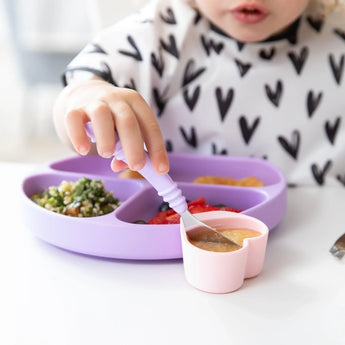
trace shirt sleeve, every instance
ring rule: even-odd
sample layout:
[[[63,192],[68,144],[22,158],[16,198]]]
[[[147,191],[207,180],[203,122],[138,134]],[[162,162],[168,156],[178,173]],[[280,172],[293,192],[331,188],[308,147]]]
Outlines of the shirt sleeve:
[[[180,1],[168,0],[154,0],[139,12],[126,18],[103,31],[77,55],[67,67],[65,74],[66,85],[74,80],[85,80],[95,75],[116,86],[130,88],[139,92],[150,105],[154,107],[157,102],[155,98],[155,91],[169,90],[178,74],[176,71],[179,67],[179,55],[185,42],[189,28],[193,23],[195,12]],[[180,84],[179,80],[176,84]]]

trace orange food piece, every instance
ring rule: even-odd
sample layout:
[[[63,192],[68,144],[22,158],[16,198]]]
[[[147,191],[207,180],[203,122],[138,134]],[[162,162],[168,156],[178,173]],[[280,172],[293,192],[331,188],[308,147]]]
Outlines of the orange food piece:
[[[262,181],[253,176],[245,177],[246,178],[237,179],[230,177],[226,177],[207,175],[203,175],[205,176],[200,176],[196,178],[193,182],[196,183],[207,184],[228,185],[234,186],[253,187],[257,187],[262,186],[264,185]]]

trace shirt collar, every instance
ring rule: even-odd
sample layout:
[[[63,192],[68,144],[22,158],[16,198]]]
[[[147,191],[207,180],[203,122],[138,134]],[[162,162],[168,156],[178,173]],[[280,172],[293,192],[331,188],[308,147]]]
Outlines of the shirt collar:
[[[300,17],[292,23],[288,28],[281,33],[272,36],[263,41],[256,43],[260,43],[273,42],[278,41],[286,39],[287,40],[292,44],[296,44],[297,42],[297,36],[298,30],[300,23],[301,19]],[[210,29],[215,32],[223,36],[228,38],[233,39],[232,37],[210,22]]]

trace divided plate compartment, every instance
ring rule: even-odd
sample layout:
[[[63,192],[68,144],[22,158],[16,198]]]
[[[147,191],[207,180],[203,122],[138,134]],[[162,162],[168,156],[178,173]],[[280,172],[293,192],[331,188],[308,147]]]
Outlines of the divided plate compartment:
[[[149,260],[175,259],[182,258],[182,251],[179,224],[158,225],[154,224],[134,224],[138,220],[147,221],[159,212],[159,207],[163,201],[154,188],[146,180],[121,178],[109,168],[111,160],[95,156],[81,157],[77,156],[45,165],[25,178],[22,184],[22,214],[25,223],[37,237],[55,246],[79,253],[102,257],[122,259]],[[178,184],[187,200],[193,200],[202,197],[206,198],[206,203],[212,205],[222,204],[243,210],[243,214],[250,215],[264,222],[270,230],[276,227],[284,216],[286,208],[286,181],[281,171],[263,159],[222,156],[199,156],[187,154],[169,154],[171,178]],[[58,186],[63,180],[76,181],[83,177],[102,180],[107,191],[111,191],[121,202],[120,206],[111,213],[102,216],[82,218],[63,215],[49,211],[34,203],[30,198],[34,193],[40,193],[50,186]],[[238,178],[255,176],[264,183],[264,187],[247,187],[201,184],[192,183],[194,179],[204,175],[209,175]]]

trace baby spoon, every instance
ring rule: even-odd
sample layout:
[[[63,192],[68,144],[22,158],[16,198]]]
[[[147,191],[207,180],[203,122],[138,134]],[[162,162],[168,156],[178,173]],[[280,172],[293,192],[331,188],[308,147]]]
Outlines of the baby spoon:
[[[215,232],[227,240],[239,247],[241,247],[238,244],[215,229],[204,223],[195,217],[189,212],[187,203],[185,198],[175,182],[171,178],[168,174],[158,174],[154,169],[146,151],[145,152],[146,165],[142,169],[138,171],[157,191],[164,201],[169,203],[170,207],[180,215],[184,224],[185,228],[187,228],[195,225],[199,225]],[[120,141],[116,139],[116,146],[114,155],[118,161],[120,160],[126,163],[126,158]],[[87,122],[85,126],[86,132],[92,143],[96,142],[91,122]]]

